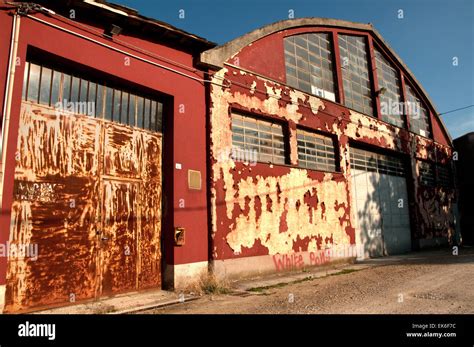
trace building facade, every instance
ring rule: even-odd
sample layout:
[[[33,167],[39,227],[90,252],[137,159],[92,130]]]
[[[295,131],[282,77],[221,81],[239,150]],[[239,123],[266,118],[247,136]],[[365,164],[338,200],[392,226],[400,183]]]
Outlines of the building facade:
[[[1,101],[8,111],[3,115],[2,204],[0,240],[10,257],[0,257],[0,282],[5,313],[55,305],[63,305],[126,291],[173,286],[186,279],[189,273],[207,271],[208,255],[207,197],[204,182],[206,175],[206,116],[204,74],[193,66],[201,51],[215,46],[208,41],[163,23],[146,18],[129,9],[100,2],[73,1],[66,5],[45,1],[41,4],[50,11],[34,6],[1,4],[0,21],[2,39],[0,45],[2,82]],[[174,226],[186,228],[186,244],[175,247]],[[188,174],[192,175],[195,185],[191,190],[188,185]]]
[[[229,277],[273,271],[296,269],[353,256],[355,245],[359,257],[397,254],[435,244],[446,243],[455,231],[452,205],[454,198],[451,161],[452,145],[450,137],[426,93],[410,71],[371,25],[315,18],[305,18],[277,22],[203,53],[202,59],[214,72],[210,93],[210,176],[211,249],[214,269],[217,274]]]
[[[0,297],[4,312],[21,312],[66,305],[125,292],[158,288],[183,288],[210,271],[221,277],[233,278],[269,272],[294,270],[352,258],[391,255],[449,242],[455,229],[452,207],[455,198],[451,164],[452,142],[430,99],[413,75],[371,25],[315,18],[282,21],[257,30],[221,46],[140,14],[129,8],[100,1],[77,1],[59,4],[53,1],[38,1],[41,5],[0,3],[0,27],[9,39],[0,41],[0,65],[2,116],[2,140],[0,242]]]

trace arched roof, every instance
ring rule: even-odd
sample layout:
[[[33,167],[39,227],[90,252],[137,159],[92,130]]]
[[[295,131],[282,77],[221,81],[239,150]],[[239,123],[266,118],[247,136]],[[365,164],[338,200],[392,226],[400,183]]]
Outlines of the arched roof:
[[[208,50],[201,53],[200,59],[202,63],[217,69],[224,67],[224,63],[237,53],[250,44],[264,37],[283,30],[301,27],[329,27],[355,30],[359,30],[371,33],[398,62],[407,75],[415,82],[416,86],[423,94],[424,98],[435,112],[436,117],[439,119],[444,131],[452,144],[451,137],[443,121],[438,115],[435,105],[427,93],[411,71],[397,54],[383,38],[370,22],[367,24],[335,19],[314,17],[306,17],[279,21],[254,30],[244,35],[230,41],[224,44]]]

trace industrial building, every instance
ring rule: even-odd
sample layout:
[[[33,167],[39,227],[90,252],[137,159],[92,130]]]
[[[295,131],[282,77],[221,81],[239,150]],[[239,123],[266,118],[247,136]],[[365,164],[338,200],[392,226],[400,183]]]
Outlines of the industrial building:
[[[0,258],[0,299],[6,312],[22,312],[67,305],[121,293],[156,288],[182,289],[209,271],[224,278],[237,278],[270,272],[302,269],[335,261],[397,254],[451,241],[454,231],[453,204],[455,200],[451,138],[429,97],[410,70],[371,25],[319,18],[292,19],[271,24],[220,46],[162,22],[142,16],[134,10],[103,1],[79,0],[62,4],[52,1],[38,1],[41,5],[0,2],[0,31],[9,39],[0,41],[0,66],[2,117],[2,140],[0,242],[9,255]]]

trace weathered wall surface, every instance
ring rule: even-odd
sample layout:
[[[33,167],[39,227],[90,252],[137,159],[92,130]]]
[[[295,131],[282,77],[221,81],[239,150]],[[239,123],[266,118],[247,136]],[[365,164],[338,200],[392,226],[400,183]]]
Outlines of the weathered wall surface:
[[[16,69],[12,99],[11,117],[6,149],[6,162],[2,212],[0,216],[0,240],[3,244],[9,239],[11,214],[16,212],[14,205],[14,189],[17,143],[20,128],[21,100],[24,71],[28,50],[32,47],[38,51],[49,53],[48,58],[57,58],[59,62],[66,61],[75,67],[99,78],[129,84],[135,88],[166,97],[166,110],[164,115],[163,180],[163,221],[163,257],[167,266],[172,268],[178,264],[206,262],[208,258],[208,228],[206,191],[204,181],[202,190],[192,190],[187,187],[187,170],[191,169],[200,171],[203,178],[206,177],[206,126],[205,89],[202,83],[121,53],[112,50],[95,43],[37,22],[25,17],[21,17],[18,57],[19,64]],[[192,54],[135,36],[130,35],[126,30],[120,35],[120,41],[130,45],[135,45],[146,51],[159,52],[160,58],[137,51],[102,36],[103,23],[94,23],[99,33],[86,30],[73,21],[59,20],[53,16],[35,14],[36,17],[103,43],[131,53],[180,72],[199,78],[203,78],[203,73],[193,70],[193,58]],[[175,248],[173,241],[173,231],[175,226],[186,228],[186,245]],[[11,16],[0,10],[1,26],[8,37],[11,30]],[[0,258],[0,286],[6,283],[6,258]],[[7,52],[2,49],[7,49],[8,40],[1,40],[2,57],[7,57]],[[111,194],[121,195],[122,188],[113,185],[110,189]],[[143,267],[151,268],[151,260],[147,257],[143,257]],[[83,159],[93,163],[92,154],[84,154]],[[119,154],[126,155],[130,152],[126,145]],[[181,170],[175,170],[175,162],[183,165]],[[156,203],[150,199],[142,203],[150,205]],[[70,149],[60,155],[71,155]],[[170,60],[177,62],[180,66],[172,64]],[[2,60],[0,66],[4,66],[6,60]],[[159,218],[155,214],[148,218]],[[123,198],[132,197],[122,194]],[[155,189],[151,186],[145,189]]]
[[[15,189],[9,247],[19,250],[27,246],[25,253],[17,252],[8,262],[6,301],[6,313],[54,304],[65,304],[102,295],[152,287],[161,287],[161,135],[85,116],[69,114],[59,114],[53,109],[24,102],[21,111],[15,174]]]
[[[212,165],[211,180],[212,251],[214,260],[232,259],[260,255],[284,255],[317,250],[355,243],[354,226],[351,210],[349,143],[359,143],[396,152],[405,157],[412,167],[413,177],[417,177],[418,170],[415,158],[447,161],[451,154],[450,148],[375,119],[345,108],[338,104],[309,95],[233,66],[228,65],[215,73],[213,81],[225,87],[211,86],[210,128]],[[281,121],[288,127],[290,165],[283,165],[258,163],[254,166],[241,162],[235,162],[230,158],[223,160],[222,152],[232,146],[231,121],[231,111],[238,111]],[[451,207],[454,197],[451,191],[421,187],[418,179],[409,178],[408,183],[412,185],[415,193],[410,207],[415,223],[412,232],[415,239],[449,235],[453,231]],[[312,171],[297,167],[296,125],[325,132],[335,137],[339,145],[340,161],[340,172],[332,173]]]

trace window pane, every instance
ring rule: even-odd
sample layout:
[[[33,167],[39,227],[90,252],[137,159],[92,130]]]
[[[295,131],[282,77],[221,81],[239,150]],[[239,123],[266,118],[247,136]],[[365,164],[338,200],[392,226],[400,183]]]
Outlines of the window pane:
[[[58,101],[65,102],[73,102],[77,113],[105,119],[111,121],[119,122],[126,125],[135,126],[153,131],[162,131],[163,104],[157,100],[143,97],[135,94],[131,94],[126,90],[111,88],[84,78],[71,75],[39,65],[27,62],[24,70],[22,97],[30,101],[47,105],[55,105]],[[252,126],[257,130],[257,124],[253,121]]]
[[[405,165],[402,159],[395,156],[391,156],[375,153],[373,152],[355,148],[350,148],[350,157],[351,167],[362,170],[372,172],[376,172],[402,177],[406,177],[406,172]]]
[[[104,86],[103,86],[99,84],[97,85],[96,98],[96,107],[95,105],[96,113],[96,117],[98,118],[102,118],[103,116],[104,96]]]
[[[87,102],[88,100],[88,86],[89,82],[87,80],[81,79],[80,86],[80,94],[79,98],[80,102]]]
[[[61,73],[56,71],[53,71],[53,76],[51,94],[51,105],[53,105],[54,106],[59,100],[60,85],[61,79]]]
[[[113,118],[113,114],[114,96],[114,91],[112,88],[108,87],[106,87],[106,98],[105,103],[106,101],[105,112],[105,119],[110,120],[114,119]]]
[[[155,131],[156,129],[156,117],[157,107],[157,103],[156,101],[152,101],[151,104],[150,125],[150,129]]]
[[[298,166],[316,170],[336,172],[335,155],[335,150],[332,138],[331,137],[318,134],[298,129],[297,132],[297,138],[304,139],[304,141],[299,140],[297,143],[299,159],[298,162]]]
[[[121,101],[121,91],[116,89],[114,91],[114,103],[112,116],[112,120],[117,121],[115,122],[120,122]]]
[[[26,99],[28,84],[29,70],[30,66],[29,62],[27,62],[24,69],[23,90],[22,88],[22,100],[26,100]]]
[[[89,84],[88,96],[87,99],[89,104],[88,105],[88,111],[92,111],[92,107],[94,108],[94,112],[90,112],[92,113],[87,115],[91,116],[95,116],[96,112],[97,114],[96,107],[97,106],[96,101],[97,86],[95,83],[91,82]]]
[[[40,104],[49,105],[50,105],[50,94],[51,88],[52,70],[47,68],[42,67],[41,75],[40,92],[40,101],[39,99]]]
[[[121,118],[120,122],[123,124],[128,124],[128,112],[129,98],[129,94],[125,92],[122,92],[122,99],[121,108],[122,106],[121,113]]]
[[[344,95],[345,105],[367,115],[374,116],[373,112],[372,103],[373,103],[371,90],[367,89],[370,84],[366,41],[364,37],[345,35],[338,35],[340,53],[340,57],[342,68],[342,77],[344,85]]]
[[[136,95],[130,94],[129,105],[128,119],[128,123],[130,126],[134,126],[136,125],[135,121],[136,115]]]
[[[144,113],[143,118],[144,116],[144,124],[143,128],[146,129],[150,129],[150,101],[149,99],[145,99]]]
[[[277,124],[272,124],[271,122],[237,114],[232,114],[232,137],[233,147],[239,149],[239,153],[245,154],[246,160],[254,159],[262,162],[271,163],[284,164],[286,157],[284,149],[284,140],[282,134],[283,133],[281,125]],[[162,104],[159,103],[160,114],[162,115]],[[239,160],[243,160],[241,157]]]
[[[377,75],[379,88],[380,89],[384,88],[384,92],[379,96],[382,119],[387,122],[400,127],[404,126],[403,114],[401,111],[401,103],[400,84],[398,72],[384,56],[384,55],[375,48],[374,49],[376,60]]]
[[[158,132],[162,132],[163,130],[163,104],[160,102],[158,102],[157,113],[157,125],[156,129]]]
[[[144,126],[144,120],[143,116],[144,106],[144,98],[142,97],[137,97],[137,126],[141,128],[145,127]]]
[[[63,100],[59,100],[62,102],[66,101],[66,102],[70,101],[71,85],[71,76],[67,74],[63,74],[63,78],[62,97]]]
[[[435,185],[435,173],[434,169],[433,164],[426,162],[422,161],[418,161],[419,175],[420,181],[422,185],[434,187]]]
[[[439,164],[436,166],[437,174],[438,185],[442,187],[451,188],[454,186],[454,182],[453,177],[452,170],[450,165],[443,165]]]
[[[71,94],[70,101],[73,102],[78,102],[79,100],[79,99],[80,79],[76,77],[73,76],[72,79],[71,90]]]
[[[426,137],[430,137],[430,131],[429,114],[426,108],[420,99],[411,86],[407,83],[405,86],[407,99],[406,105],[406,112],[409,118],[410,124],[410,130],[419,135]]]
[[[28,87],[28,101],[37,102],[38,102],[39,93],[40,71],[41,69],[39,65],[34,64],[30,64],[30,73]]]
[[[295,41],[297,45],[295,50],[287,49],[285,57],[287,84],[300,89],[304,91],[330,100],[335,101],[335,86],[332,59],[332,52],[330,43],[329,34],[323,33],[307,34],[294,36],[285,38],[285,47],[291,48],[291,40]]]

